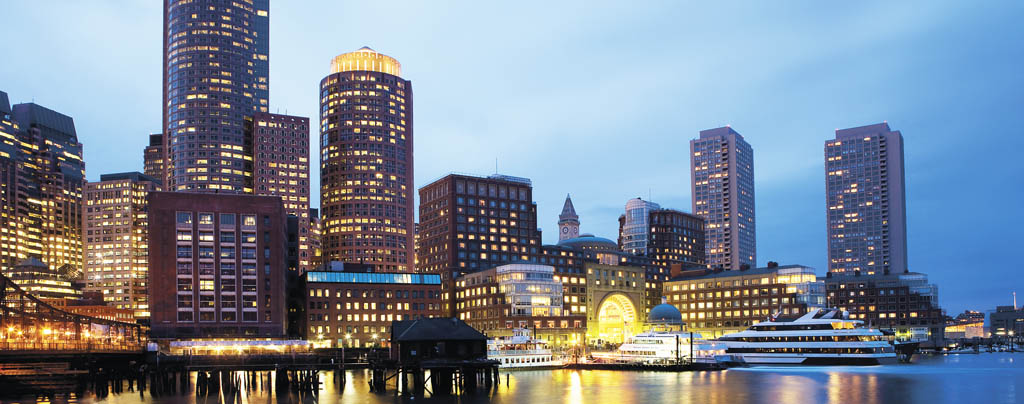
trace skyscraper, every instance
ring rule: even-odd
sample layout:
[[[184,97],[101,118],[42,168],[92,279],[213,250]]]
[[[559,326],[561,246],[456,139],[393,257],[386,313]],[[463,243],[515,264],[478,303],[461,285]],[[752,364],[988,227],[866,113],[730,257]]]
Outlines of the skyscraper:
[[[563,208],[559,216],[558,226],[559,228],[559,241],[571,239],[579,236],[579,218],[575,211],[573,204],[569,195],[567,195]]]
[[[132,310],[136,319],[149,319],[148,290],[148,193],[160,190],[161,184],[158,179],[138,172],[101,175],[100,182],[88,182],[85,189],[84,248],[85,252],[84,271],[86,290],[99,292],[108,306]]]
[[[648,220],[651,212],[660,208],[659,204],[649,201],[645,201],[640,198],[635,198],[628,200],[625,206],[625,213],[620,220],[620,233],[619,240],[620,248],[624,251],[636,255],[647,255],[647,244],[649,232]]]
[[[165,151],[164,149],[163,134],[151,134],[149,144],[144,150],[144,174],[159,180],[162,184],[166,179]]]
[[[299,273],[312,269],[309,245],[310,229],[309,206],[309,118],[259,112],[247,123],[247,133],[251,133],[253,145],[253,159],[255,183],[254,190],[257,195],[277,196],[281,197],[286,214],[297,217],[297,261]]]
[[[269,0],[241,0],[230,2],[211,0],[164,0],[163,123],[166,168],[168,172],[165,189],[172,191],[252,193],[254,185],[251,143],[246,141],[245,123],[255,112],[268,112],[269,74]]]
[[[413,107],[411,82],[401,78],[401,64],[395,59],[366,47],[340,55],[331,60],[331,73],[320,82],[321,218],[322,228],[321,241],[324,261],[358,262],[374,265],[381,271],[398,272],[414,272],[414,256]]]
[[[73,118],[33,103],[19,104],[10,109],[6,93],[0,92],[0,189],[0,235],[4,241],[0,245],[0,267],[8,271],[16,264],[30,257],[38,258],[52,270],[69,279],[79,278],[82,271],[82,198],[85,165],[82,156],[82,144],[78,142]]]
[[[750,268],[756,267],[755,199],[754,190],[754,165],[752,148],[741,135],[728,126],[701,131],[699,138],[690,141],[692,212],[705,219],[706,249],[707,264],[714,269],[741,269],[744,265]]]
[[[903,139],[900,131],[892,131],[886,123],[836,130],[835,139],[825,142],[828,247],[830,272],[849,272],[860,271],[866,274],[902,273],[908,269],[907,254],[903,149]]]

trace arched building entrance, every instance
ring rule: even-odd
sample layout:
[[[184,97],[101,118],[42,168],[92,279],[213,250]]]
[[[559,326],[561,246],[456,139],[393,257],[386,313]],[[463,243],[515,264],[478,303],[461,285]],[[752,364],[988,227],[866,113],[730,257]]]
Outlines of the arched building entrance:
[[[638,326],[638,309],[632,301],[625,295],[621,293],[614,293],[607,296],[598,307],[597,318],[597,339],[604,343],[619,344],[623,343],[627,337],[634,335],[636,327]]]

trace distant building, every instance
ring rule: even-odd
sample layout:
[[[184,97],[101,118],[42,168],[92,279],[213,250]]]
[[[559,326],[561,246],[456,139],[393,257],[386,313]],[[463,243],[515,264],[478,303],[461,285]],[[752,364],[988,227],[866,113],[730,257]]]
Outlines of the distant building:
[[[990,313],[990,328],[992,337],[1021,337],[1024,333],[1024,307],[1020,308],[1016,308],[1013,306],[998,306],[995,312]]]
[[[670,276],[670,269],[674,264],[685,268],[696,267],[706,267],[705,252],[705,224],[704,219],[698,216],[672,209],[658,209],[650,212],[648,221],[649,235],[647,250],[647,256],[652,260],[651,264],[657,269],[656,279],[660,281],[667,281]]]
[[[144,150],[144,173],[147,175],[157,179],[163,184],[166,179],[165,150],[163,140],[163,135],[158,133],[149,135],[149,143]]]
[[[558,226],[559,230],[559,241],[561,241],[574,238],[579,236],[579,218],[575,211],[573,204],[569,195],[567,195],[563,208],[559,216]]]
[[[415,274],[395,272],[369,272],[370,267],[356,265],[360,270],[350,272],[352,265],[334,262],[323,270],[310,271],[303,275],[307,301],[304,319],[305,338],[324,342],[334,347],[389,347],[392,322],[437,317],[441,317],[441,280],[438,274]]]
[[[714,270],[702,269],[677,272],[669,281],[664,283],[664,293],[668,302],[678,308],[682,314],[682,320],[688,324],[688,330],[699,332],[706,338],[716,338],[726,334],[741,331],[756,323],[767,320],[774,316],[797,317],[815,308],[825,307],[825,284],[817,279],[814,268],[798,265],[774,266],[744,270]]]
[[[281,337],[285,335],[286,311],[285,297],[286,217],[280,197],[227,194],[206,194],[175,192],[151,192],[149,198],[149,240],[151,331],[153,338],[266,337]]]
[[[938,304],[938,289],[936,285],[928,283],[928,277],[922,273],[908,272],[893,274],[862,275],[858,272],[851,273],[829,272],[826,277],[821,278],[827,286],[827,299],[829,307],[837,307],[850,313],[851,319],[863,320],[867,326],[893,331],[897,338],[937,342],[943,340],[945,324],[944,315]]]
[[[396,59],[364,47],[356,51],[338,55],[332,60],[330,73],[320,81],[320,151],[322,247],[325,261],[361,262],[376,265],[380,272],[414,272],[414,184],[413,95],[411,81],[401,78],[401,65]]]
[[[528,261],[540,252],[541,234],[537,227],[537,208],[532,196],[532,185],[529,179],[495,174],[487,177],[451,174],[420,188],[419,252],[417,256],[420,272],[435,273],[442,275],[446,315],[454,316],[454,294],[450,292],[459,274],[471,273],[518,261]]]
[[[969,310],[958,315],[954,318],[946,321],[944,333],[945,338],[949,339],[974,338],[987,338],[988,336],[985,325],[985,317],[984,313]]]
[[[754,163],[752,148],[739,133],[728,127],[702,130],[698,139],[691,140],[690,145],[692,212],[706,220],[706,260],[710,268],[732,270],[756,267],[756,249]]]
[[[86,183],[85,196],[85,236],[84,241],[85,257],[84,266],[85,290],[98,292],[102,297],[103,303],[115,308],[131,310],[137,319],[148,319],[150,314],[148,300],[148,193],[161,190],[161,182],[155,178],[138,172],[101,175],[99,182]]]
[[[625,252],[636,255],[647,255],[647,251],[649,231],[649,225],[648,223],[651,212],[661,208],[658,204],[653,202],[645,201],[639,198],[634,198],[627,201],[625,208],[625,213],[620,220],[619,240],[620,248]]]
[[[49,267],[41,261],[33,257],[24,260],[5,272],[6,276],[28,294],[41,299],[69,299],[76,300],[82,298],[82,291],[74,286],[68,278],[68,274],[59,272]]]
[[[0,223],[0,239],[0,270],[9,270],[18,263],[35,256],[53,270],[80,281],[83,267],[82,260],[82,198],[85,174],[85,166],[82,156],[82,144],[78,142],[73,118],[33,103],[18,104],[11,108],[6,93],[0,92]]]
[[[881,123],[835,131],[835,139],[825,142],[825,156],[829,271],[840,273],[860,272],[869,275],[876,274],[901,273],[908,270],[903,140],[900,131],[892,131],[886,123]]]
[[[555,345],[561,345],[567,341],[584,341],[586,318],[580,313],[572,313],[565,303],[579,303],[576,299],[566,298],[563,304],[563,284],[561,280],[556,280],[552,266],[521,262],[502,265],[497,267],[460,276],[456,281],[456,307],[458,318],[490,337],[512,336],[515,328],[527,328],[532,330],[536,338],[544,339]]]

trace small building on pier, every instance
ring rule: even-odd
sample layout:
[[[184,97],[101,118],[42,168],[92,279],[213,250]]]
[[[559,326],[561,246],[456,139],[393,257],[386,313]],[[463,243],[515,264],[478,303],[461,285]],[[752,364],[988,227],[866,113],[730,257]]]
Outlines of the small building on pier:
[[[486,360],[487,337],[463,321],[456,318],[422,318],[417,320],[393,321],[391,339],[392,343],[391,358],[403,363],[435,359],[462,360]]]

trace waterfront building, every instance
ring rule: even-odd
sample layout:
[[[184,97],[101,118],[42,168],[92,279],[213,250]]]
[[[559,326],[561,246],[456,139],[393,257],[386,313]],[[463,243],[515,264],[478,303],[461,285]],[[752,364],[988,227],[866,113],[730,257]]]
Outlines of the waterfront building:
[[[84,242],[85,257],[84,265],[85,291],[100,293],[102,303],[116,308],[129,310],[135,317],[131,319],[149,319],[148,290],[148,196],[150,192],[161,191],[161,182],[156,178],[136,172],[101,175],[99,182],[88,182],[85,189]]]
[[[963,313],[958,314],[955,318],[947,319],[944,331],[945,338],[950,339],[975,338],[988,338],[988,333],[985,326],[985,317],[984,313],[968,310]]]
[[[668,302],[680,310],[689,330],[701,333],[706,338],[713,338],[743,330],[754,324],[776,316],[787,317],[798,317],[812,309],[825,307],[825,283],[816,279],[814,268],[798,265],[777,266],[773,264],[767,267],[737,270],[720,270],[700,269],[675,272],[670,281],[664,283],[664,293]]]
[[[58,309],[71,313],[102,319],[127,323],[135,323],[138,319],[134,309],[120,308],[105,304],[102,300],[102,296],[89,296],[95,293],[83,292],[83,299],[67,298],[54,298],[42,299],[48,304]]]
[[[1024,307],[1020,308],[1013,306],[998,306],[995,311],[989,314],[989,323],[992,337],[1013,337],[1020,338],[1024,333]]]
[[[309,180],[309,119],[304,117],[258,112],[247,123],[246,129],[253,141],[253,161],[255,181],[254,193],[258,195],[280,196],[286,213],[297,218],[296,236],[297,270],[303,272],[313,268],[309,244],[310,231],[309,202],[310,187]]]
[[[243,0],[232,2],[212,0],[165,0],[163,10],[163,126],[166,172],[165,190],[213,193],[253,193],[254,185],[252,139],[246,135],[246,121],[257,112],[268,112],[269,78],[269,0]]]
[[[829,271],[839,273],[859,271],[867,275],[878,274],[901,273],[908,269],[907,250],[903,139],[900,131],[892,131],[886,123],[836,130],[835,139],[825,142],[825,158]]]
[[[486,177],[451,174],[420,188],[420,235],[418,259],[420,272],[440,274],[445,291],[443,295],[446,315],[455,316],[454,294],[450,293],[459,274],[470,273],[517,261],[528,261],[539,253],[541,234],[537,227],[537,207],[532,197],[532,185],[529,179],[496,174]]]
[[[437,317],[441,317],[441,280],[439,274],[417,274],[402,272],[372,272],[373,266],[332,262],[323,269],[306,272],[302,277],[307,301],[304,319],[305,338],[316,341],[323,346],[343,347],[388,347],[392,322]]]
[[[331,72],[320,81],[320,132],[322,249],[325,261],[362,262],[375,265],[383,272],[414,272],[414,250],[413,230],[414,216],[413,97],[411,82],[401,77],[401,64],[395,59],[366,47],[340,55],[332,59]]]
[[[9,270],[18,263],[35,256],[54,271],[69,275],[71,279],[80,279],[82,272],[82,198],[85,168],[82,156],[82,144],[78,142],[73,118],[33,103],[18,104],[11,107],[6,93],[0,92],[0,190],[0,250],[0,270]]]
[[[625,208],[625,213],[620,219],[619,240],[620,248],[624,251],[636,255],[647,255],[647,251],[649,231],[649,224],[650,212],[661,208],[657,203],[643,200],[639,198],[634,198],[627,201]]]
[[[654,278],[660,281],[668,281],[670,274],[670,270],[673,265],[679,265],[685,268],[706,266],[705,255],[705,224],[704,219],[698,216],[672,209],[657,209],[650,212],[648,221],[649,235],[647,254],[655,271]]]
[[[706,262],[713,269],[737,270],[744,267],[751,268],[756,267],[756,242],[753,150],[740,134],[727,126],[701,131],[699,137],[690,141],[692,213],[705,219]]]
[[[31,257],[24,260],[5,271],[5,275],[27,293],[35,297],[42,299],[81,299],[83,292],[72,283],[71,274],[59,271],[47,265],[35,257]]]
[[[259,337],[283,337],[285,330],[285,295],[286,217],[280,197],[227,194],[209,194],[174,192],[151,192],[149,198],[149,238],[151,333],[154,338]]]
[[[558,225],[559,231],[559,241],[575,238],[580,236],[579,231],[579,218],[575,211],[573,204],[568,193],[559,217]]]
[[[584,341],[586,319],[584,314],[567,308],[576,303],[586,304],[568,296],[563,296],[563,282],[565,278],[556,279],[554,267],[526,262],[518,262],[459,276],[456,281],[456,309],[458,318],[491,338],[513,336],[516,329],[530,329],[533,338],[547,340],[553,347],[576,341]]]
[[[166,180],[166,170],[165,159],[164,138],[162,134],[157,133],[149,135],[149,143],[144,150],[144,173],[149,176],[158,179],[162,185]]]
[[[893,331],[898,338],[923,341],[938,342],[944,338],[945,319],[943,313],[938,304],[938,287],[929,283],[926,274],[911,272],[905,272],[898,274],[881,274],[867,275],[860,272],[830,272],[822,279],[827,286],[827,301],[829,307],[837,307],[850,313],[850,318],[864,321],[867,326]]]

